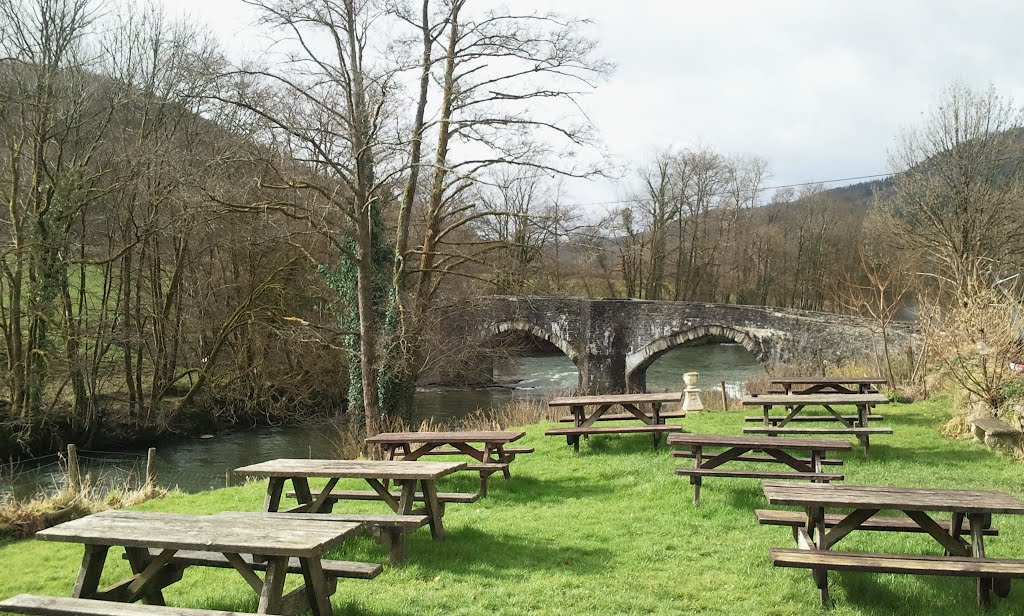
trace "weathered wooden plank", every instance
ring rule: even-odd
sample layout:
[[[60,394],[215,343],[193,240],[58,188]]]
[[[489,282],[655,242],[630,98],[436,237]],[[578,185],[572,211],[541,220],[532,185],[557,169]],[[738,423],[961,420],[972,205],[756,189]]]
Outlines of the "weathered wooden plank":
[[[835,415],[798,415],[789,419],[790,422],[833,422],[838,420]],[[743,421],[750,422],[762,423],[766,420],[764,416],[746,416]],[[881,421],[885,419],[882,415],[871,414],[866,416],[869,421]],[[840,417],[847,421],[860,421],[859,415],[841,415]],[[781,415],[768,416],[768,421],[783,421],[786,417]]]
[[[886,378],[875,376],[861,376],[847,377],[843,376],[823,377],[792,376],[790,377],[777,377],[770,379],[769,384],[806,384],[810,385],[819,384],[850,384],[857,385],[864,384],[868,385],[879,384],[885,384],[888,382]]]
[[[597,421],[611,421],[634,420],[638,418],[634,413],[606,413],[599,417]],[[674,419],[687,417],[685,411],[675,411],[659,412],[660,419]],[[558,420],[559,422],[568,423],[574,422],[574,417],[570,415],[561,417]]]
[[[464,455],[463,451],[453,448],[438,448],[421,454],[421,456],[446,455],[455,456]],[[527,454],[535,452],[535,448],[531,447],[502,447],[502,454],[515,456],[513,455]],[[572,421],[571,416],[568,421]]]
[[[365,442],[373,444],[435,443],[445,444],[458,442],[469,443],[507,443],[516,441],[525,436],[525,432],[519,431],[454,431],[452,432],[403,432],[383,433],[367,438]]]
[[[999,492],[891,487],[887,486],[858,486],[831,484],[798,484],[763,482],[763,490],[770,504],[777,505],[859,508],[872,508],[890,510],[908,510],[977,513],[1001,513],[1024,514],[1024,504],[1014,496]]]
[[[845,477],[841,474],[804,472],[794,471],[764,471],[754,470],[713,468],[715,469],[691,468],[676,468],[675,474],[685,476],[708,476],[742,478],[783,479],[819,480],[824,481],[841,480]]]
[[[509,468],[509,463],[468,463],[465,470],[485,471],[484,472],[492,473],[502,471]]]
[[[464,469],[466,463],[456,462],[384,461],[374,460],[289,459],[276,459],[235,469],[235,474],[245,476],[272,477],[297,477],[383,479],[392,480],[435,480],[439,478]]]
[[[943,576],[1024,578],[1024,560],[994,559],[967,557],[920,555],[895,555],[876,553],[844,552],[827,550],[814,550],[783,548],[770,548],[770,555],[775,566],[803,568],[824,567],[834,570],[849,571],[899,573]]]
[[[79,543],[144,548],[214,550],[222,552],[253,553],[269,556],[317,556],[323,551],[339,544],[359,530],[359,524],[321,524],[305,520],[281,520],[270,526],[256,516],[248,523],[243,519],[215,516],[115,510],[96,514],[51,527],[36,534],[38,539]]]
[[[658,424],[654,425],[613,426],[609,427],[605,426],[599,427],[592,426],[588,427],[559,428],[547,430],[544,435],[571,435],[627,433],[678,432],[682,430],[682,426]]]
[[[766,455],[755,455],[750,454],[736,457],[733,461],[744,462],[779,463],[778,459],[774,457]],[[673,451],[671,455],[677,458],[693,459],[697,456],[693,451]],[[827,465],[838,466],[843,464],[843,460],[839,459],[822,459],[820,464]],[[794,459],[806,464],[811,464],[814,460],[804,457],[794,457]],[[704,458],[713,457],[718,453],[711,451],[703,451]]]
[[[322,560],[322,568],[329,577],[336,577],[354,579],[372,579],[376,577],[383,571],[380,564],[355,561],[329,560]],[[233,568],[230,559],[223,554],[216,552],[189,550],[185,550],[177,552],[169,562],[218,568]],[[241,554],[240,559],[249,567],[258,571],[266,570],[268,563],[262,560],[254,560],[251,554]],[[287,561],[287,573],[301,573],[300,560],[293,557]],[[151,555],[159,552],[155,550],[150,550]]]
[[[596,405],[629,403],[640,404],[661,402],[663,403],[678,402],[682,401],[682,392],[667,392],[663,393],[622,394],[604,395],[557,397],[548,402],[548,407],[568,407],[580,405]]]
[[[781,426],[783,427],[745,427],[742,431],[746,434],[816,434],[820,435],[831,434],[867,435],[876,434],[893,434],[893,429],[886,427],[863,428],[859,427],[845,427],[823,428]]]
[[[863,530],[883,532],[901,532],[922,533],[926,532],[915,522],[907,518],[891,516],[874,516],[861,524],[858,530]],[[780,526],[799,527],[806,524],[806,513],[797,511],[773,510],[759,509],[754,511],[758,524]],[[831,527],[840,522],[846,516],[837,514],[830,514],[825,516],[825,527]],[[946,532],[950,531],[951,523],[947,521],[935,520]],[[998,536],[998,530],[994,528],[988,528],[983,531],[986,536]]]
[[[426,524],[428,517],[420,515],[382,514],[319,513],[265,513],[264,515],[273,520],[284,518],[289,519],[312,520],[323,523],[335,522],[350,523],[358,523],[370,526],[387,527],[398,527],[417,528]],[[215,514],[219,516],[230,516],[251,518],[254,514],[234,511],[228,511]]]
[[[0,602],[0,611],[12,613],[46,616],[244,616],[244,613],[222,611],[136,604],[86,599],[42,596],[21,594]]]
[[[365,490],[335,490],[331,492],[330,500],[382,500],[381,496],[373,491]],[[474,493],[438,492],[438,498],[443,503],[470,503],[477,502],[481,495]],[[422,492],[416,492],[414,495],[414,500],[419,501],[423,501],[424,497]],[[400,497],[401,493],[397,491],[393,491],[389,493],[396,499]]]
[[[745,406],[787,406],[800,405],[804,406],[833,405],[871,405],[886,404],[890,402],[887,396],[875,393],[858,393],[854,394],[836,393],[816,393],[814,394],[765,394],[754,396],[746,396],[741,399],[741,404]]]
[[[850,442],[832,439],[818,439],[759,437],[736,435],[695,434],[687,433],[685,434],[672,434],[667,439],[668,445],[694,445],[730,447],[743,446],[749,446],[753,449],[760,447],[771,449],[822,450],[852,450]]]

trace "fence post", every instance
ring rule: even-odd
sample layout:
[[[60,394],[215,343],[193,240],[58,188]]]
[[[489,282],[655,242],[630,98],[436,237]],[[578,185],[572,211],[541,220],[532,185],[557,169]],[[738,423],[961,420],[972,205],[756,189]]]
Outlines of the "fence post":
[[[68,456],[68,484],[73,494],[78,494],[81,487],[81,478],[76,446],[70,443],[67,448]]]
[[[156,480],[156,447],[150,447],[147,452],[146,475],[146,490],[148,491],[154,488]]]
[[[233,480],[233,469],[229,466],[225,471],[225,487],[228,488],[232,486]]]
[[[721,392],[723,408],[724,411],[728,411],[728,399],[726,389],[726,385],[725,381],[721,381]]]

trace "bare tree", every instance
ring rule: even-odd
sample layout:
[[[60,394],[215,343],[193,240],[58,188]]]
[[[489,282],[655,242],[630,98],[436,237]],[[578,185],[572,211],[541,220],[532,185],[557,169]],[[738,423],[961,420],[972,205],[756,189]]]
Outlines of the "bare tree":
[[[989,271],[1020,265],[1024,236],[1024,220],[1020,206],[1024,193],[1024,159],[1019,155],[1021,116],[1018,108],[993,90],[975,91],[963,85],[954,85],[948,89],[922,126],[906,131],[891,156],[894,190],[878,199],[877,212],[886,219],[896,245],[924,250],[930,273],[948,280],[950,291],[978,280],[991,278]]]
[[[268,139],[283,148],[291,159],[280,162],[262,186],[279,190],[282,195],[271,204],[261,204],[305,219],[315,225],[355,267],[355,302],[358,313],[358,356],[363,416],[366,429],[371,433],[378,429],[380,417],[378,374],[381,343],[381,320],[377,310],[380,268],[375,268],[375,251],[384,250],[382,208],[393,201],[392,188],[398,164],[393,162],[397,145],[385,137],[391,122],[394,69],[376,60],[370,47],[375,28],[382,27],[383,8],[355,0],[246,0],[261,12],[263,24],[274,32],[284,50],[277,64],[268,68],[239,68],[231,74],[242,81],[234,96],[224,99],[255,115],[265,124]],[[341,216],[341,228],[334,228],[322,214],[324,207]],[[293,211],[298,197],[307,211]]]

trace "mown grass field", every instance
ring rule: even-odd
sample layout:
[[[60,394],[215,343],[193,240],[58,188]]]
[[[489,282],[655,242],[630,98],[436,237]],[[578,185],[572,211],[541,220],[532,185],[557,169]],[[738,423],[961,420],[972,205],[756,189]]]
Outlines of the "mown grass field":
[[[673,460],[665,449],[653,451],[648,437],[636,435],[592,437],[575,456],[562,438],[543,436],[544,425],[530,426],[522,443],[538,449],[513,463],[511,482],[493,477],[489,496],[474,505],[450,505],[445,518],[447,541],[434,544],[425,528],[412,535],[407,564],[391,567],[373,581],[341,581],[333,600],[336,614],[394,615],[427,614],[660,614],[799,615],[829,613],[835,616],[904,614],[935,615],[982,613],[975,603],[974,580],[877,574],[829,573],[834,607],[825,613],[808,571],[774,569],[767,556],[769,547],[793,545],[788,528],[757,526],[752,510],[767,506],[756,479],[706,479],[700,507],[694,508],[690,483],[671,471],[688,460]],[[844,454],[846,483],[1003,490],[1024,498],[1024,465],[972,442],[948,439],[937,431],[950,414],[948,402],[933,401],[909,405],[891,405],[880,410],[896,434],[874,438],[870,460],[858,449]],[[82,547],[29,540],[0,545],[0,598],[25,592],[68,596],[77,573]],[[193,570],[165,593],[170,605],[249,611],[255,610],[255,596],[233,571]],[[260,509],[265,485],[261,482],[195,495],[178,494],[142,505],[139,509],[199,513]],[[844,539],[842,549],[938,553],[937,543],[923,536],[865,533]],[[986,546],[991,557],[1024,558],[1024,516],[997,516],[993,519],[1001,535],[989,539]],[[695,414],[681,421],[689,431],[711,433],[741,433],[743,411]],[[366,538],[349,543],[335,557],[386,563],[387,549]],[[1024,584],[1017,582],[1008,599],[998,601],[992,615],[1024,615]],[[443,483],[443,489],[474,490],[478,481],[470,473]],[[128,574],[128,569],[115,549],[104,582]],[[385,506],[373,503],[340,504],[348,511],[381,511]]]

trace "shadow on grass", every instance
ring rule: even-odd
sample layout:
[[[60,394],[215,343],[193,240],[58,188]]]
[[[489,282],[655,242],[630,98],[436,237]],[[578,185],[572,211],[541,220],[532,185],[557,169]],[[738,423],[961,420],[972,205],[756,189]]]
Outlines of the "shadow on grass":
[[[445,571],[461,575],[474,574],[494,578],[507,578],[521,580],[524,576],[542,569],[587,574],[605,571],[614,554],[608,549],[558,545],[533,537],[508,534],[489,534],[472,526],[446,530],[445,542],[435,543],[425,536],[413,537],[409,547],[408,565],[418,566],[430,574]]]
[[[907,593],[904,581],[895,586],[893,576],[874,573],[844,572],[829,572],[830,588],[842,588],[847,603],[856,607],[859,613],[884,616],[895,613],[894,606],[903,606],[909,611],[920,605],[945,606],[945,613],[993,613],[1018,614],[1021,604],[1020,589],[1011,589],[1011,593],[1005,600],[993,596],[995,609],[991,612],[984,611],[976,604],[976,581],[972,578],[955,578],[932,576],[911,576],[912,592]]]
[[[590,439],[581,440],[579,456],[592,455],[632,455],[645,452],[659,452],[667,456],[672,448],[666,445],[665,439],[667,435],[662,435],[659,448],[654,448],[653,437],[649,434],[626,434],[612,434],[592,435]]]
[[[939,445],[927,446],[904,445],[899,447],[885,446],[877,446],[872,443],[871,454],[867,459],[858,460],[863,463],[869,464],[874,461],[897,461],[902,462],[911,461],[922,466],[939,468],[944,467],[961,465],[984,464],[994,459],[992,452],[986,449],[963,447],[952,448],[947,446],[943,447]]]
[[[548,503],[580,498],[607,495],[608,487],[600,483],[590,482],[581,477],[571,477],[562,479],[554,478],[539,479],[532,477],[514,475],[510,480],[505,480],[498,475],[494,475],[489,483],[488,496],[481,501],[489,504],[500,503],[504,506],[527,503]]]
[[[879,411],[887,418],[882,422],[882,425],[889,425],[897,428],[900,426],[912,426],[939,429],[950,417],[939,417],[933,413],[929,413],[920,411],[907,411],[902,409],[897,412],[886,413],[884,408]]]
[[[733,508],[740,510],[749,515],[753,520],[753,510],[768,507],[760,482],[752,483],[748,481],[741,483],[736,482],[727,478],[719,478],[722,485],[720,489],[729,491],[727,501]],[[708,482],[705,478],[702,488],[702,494],[707,494]],[[727,480],[723,483],[721,479]]]

